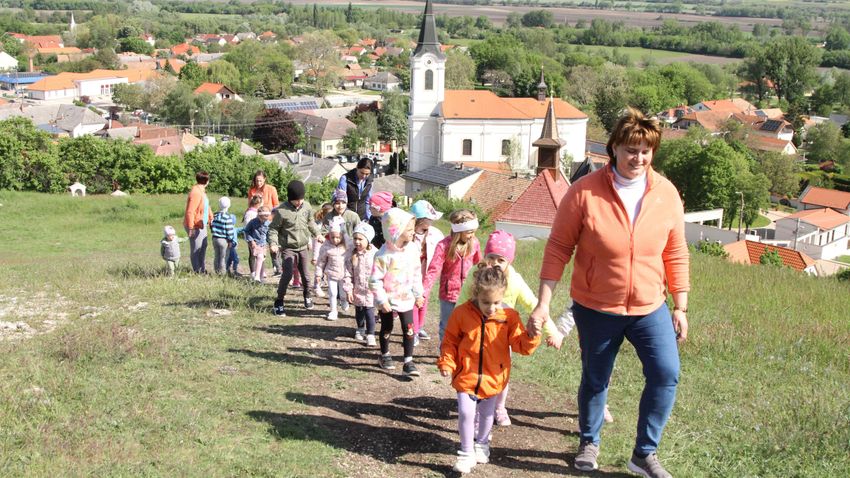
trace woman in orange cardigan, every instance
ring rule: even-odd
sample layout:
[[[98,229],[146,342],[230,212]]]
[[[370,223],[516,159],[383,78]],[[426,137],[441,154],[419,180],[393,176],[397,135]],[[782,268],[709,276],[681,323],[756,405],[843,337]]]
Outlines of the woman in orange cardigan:
[[[645,385],[639,408],[636,442],[628,469],[645,477],[657,478],[670,477],[657,458],[656,450],[674,403],[680,368],[677,342],[687,339],[688,323],[686,314],[689,287],[689,255],[684,234],[683,204],[674,185],[649,167],[660,142],[661,130],[657,122],[631,108],[618,122],[608,142],[609,165],[574,182],[560,203],[545,250],[540,276],[539,301],[531,316],[529,327],[536,332],[548,317],[550,299],[567,263],[575,256],[570,291],[581,350],[582,376],[578,394],[580,446],[573,465],[583,471],[596,470],[607,387],[616,356],[624,338],[632,343],[643,366]],[[672,295],[674,306],[672,315],[666,304],[668,294]]]
[[[499,395],[509,381],[511,362],[511,351],[524,355],[530,355],[540,344],[540,338],[529,335],[515,310],[503,307],[502,302],[507,285],[507,277],[499,267],[478,269],[475,273],[470,300],[454,309],[448,321],[441,347],[441,356],[437,363],[443,377],[452,376],[452,386],[457,390],[458,410],[458,426],[461,444],[454,470],[463,473],[469,473],[475,465],[489,462],[489,438]],[[477,414],[479,418],[477,431],[475,425]]]
[[[200,170],[196,175],[196,183],[189,192],[184,218],[184,227],[189,237],[190,251],[190,259],[193,271],[197,273],[205,273],[205,256],[207,245],[207,227],[211,222],[213,217],[206,192],[206,188],[209,181],[209,173]]]
[[[264,170],[257,170],[252,179],[252,183],[247,196],[250,204],[251,198],[256,195],[261,196],[263,200],[262,205],[268,208],[273,213],[274,209],[278,207],[280,203],[277,189],[272,185],[268,183]],[[273,252],[271,254],[274,275],[279,275],[281,270],[281,259],[279,253]]]

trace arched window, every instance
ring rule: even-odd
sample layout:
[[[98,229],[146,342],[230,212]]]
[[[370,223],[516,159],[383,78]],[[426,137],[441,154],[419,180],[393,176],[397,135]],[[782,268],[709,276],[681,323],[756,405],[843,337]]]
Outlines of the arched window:
[[[462,144],[462,154],[465,156],[470,156],[472,153],[472,140],[470,139],[463,139]]]
[[[433,87],[434,75],[432,70],[426,70],[425,73],[425,85],[424,89],[427,90],[433,90]]]
[[[510,153],[511,145],[510,140],[504,139],[501,142],[501,155],[506,156],[510,155]]]

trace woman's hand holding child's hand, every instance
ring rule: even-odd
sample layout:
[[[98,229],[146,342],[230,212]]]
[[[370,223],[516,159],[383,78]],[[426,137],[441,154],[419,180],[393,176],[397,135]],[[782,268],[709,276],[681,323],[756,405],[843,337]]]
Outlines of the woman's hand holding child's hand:
[[[560,350],[565,336],[559,333],[549,335],[546,341],[548,346],[553,347],[557,350]]]
[[[392,312],[392,310],[390,304],[387,302],[383,302],[385,303],[380,304],[379,309],[380,307],[380,311],[384,313],[388,313]]]
[[[420,297],[416,299],[415,303],[416,307],[422,307],[425,303],[424,297]]]
[[[450,376],[450,371],[445,369],[441,369],[440,372],[440,373],[442,377],[446,377]]]
[[[354,303],[354,298],[353,293],[349,293],[351,292],[347,293],[347,299],[349,303]]]

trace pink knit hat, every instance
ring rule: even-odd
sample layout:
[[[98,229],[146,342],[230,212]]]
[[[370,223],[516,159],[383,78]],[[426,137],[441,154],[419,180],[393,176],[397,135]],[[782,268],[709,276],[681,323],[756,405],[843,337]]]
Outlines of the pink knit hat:
[[[501,230],[496,230],[490,234],[485,247],[485,255],[490,254],[495,254],[503,257],[510,263],[514,262],[516,246],[514,238],[511,233]]]
[[[393,198],[392,193],[384,191],[378,192],[372,194],[370,202],[371,206],[373,206],[381,210],[382,213],[387,211],[392,208],[392,204]]]

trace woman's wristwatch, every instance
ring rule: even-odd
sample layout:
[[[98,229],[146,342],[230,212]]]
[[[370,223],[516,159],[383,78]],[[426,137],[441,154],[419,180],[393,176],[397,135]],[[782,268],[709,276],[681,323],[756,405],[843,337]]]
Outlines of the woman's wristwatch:
[[[687,307],[681,307],[675,306],[673,310],[676,311],[680,311],[684,313],[687,313],[688,311]]]

